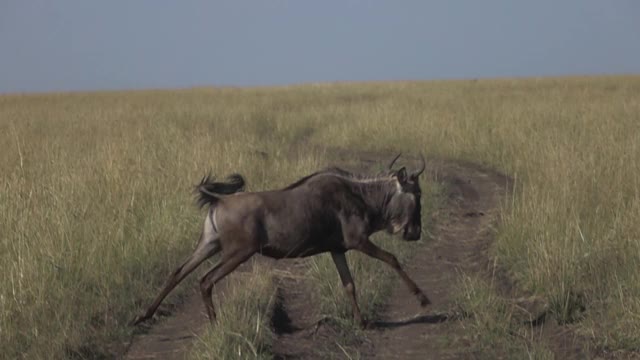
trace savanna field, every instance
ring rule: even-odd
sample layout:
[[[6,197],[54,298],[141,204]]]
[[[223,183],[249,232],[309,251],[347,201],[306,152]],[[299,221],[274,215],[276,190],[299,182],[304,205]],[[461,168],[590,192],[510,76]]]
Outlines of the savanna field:
[[[505,268],[518,287],[545,300],[554,320],[588,340],[594,348],[609,351],[640,351],[640,76],[410,82],[322,84],[267,88],[203,88],[176,90],[15,95],[0,95],[0,270],[0,356],[8,359],[93,358],[110,353],[110,347],[131,335],[133,329],[126,325],[157,292],[176,265],[191,252],[200,232],[203,213],[194,206],[192,188],[209,170],[220,178],[235,171],[245,175],[250,191],[278,188],[331,163],[323,149],[352,149],[412,153],[423,152],[427,158],[448,158],[470,161],[500,171],[515,180],[512,192],[504,204],[491,253],[496,263]],[[270,274],[256,271],[229,295],[220,311],[219,325],[197,340],[191,358],[234,358],[239,346],[250,356],[268,358],[271,335],[268,320],[275,288]],[[475,293],[474,308],[482,310],[486,324],[468,328],[486,341],[507,317],[489,303],[496,297],[482,285],[462,281],[460,293]],[[325,287],[336,286],[336,273],[325,257],[319,257],[309,276],[322,283],[318,290],[325,312],[344,317],[350,309],[346,296],[331,296]],[[383,269],[367,265],[375,261],[355,257],[353,266],[357,281],[375,283],[359,293],[365,315],[384,299],[386,281],[373,281]],[[175,300],[196,284],[194,274],[172,295]],[[406,257],[411,251],[395,249],[396,241],[384,246]],[[437,186],[427,183],[428,192],[436,199]],[[292,142],[308,144],[292,152]]]

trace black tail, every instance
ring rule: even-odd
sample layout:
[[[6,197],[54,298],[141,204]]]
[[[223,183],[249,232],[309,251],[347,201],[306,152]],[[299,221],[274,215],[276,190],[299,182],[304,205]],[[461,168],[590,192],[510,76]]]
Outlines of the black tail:
[[[211,206],[215,205],[220,199],[220,195],[226,195],[244,191],[245,181],[241,174],[233,174],[228,176],[225,182],[214,182],[215,179],[209,174],[203,178],[198,186],[196,187],[197,197],[196,201],[198,206],[201,208],[208,204]]]

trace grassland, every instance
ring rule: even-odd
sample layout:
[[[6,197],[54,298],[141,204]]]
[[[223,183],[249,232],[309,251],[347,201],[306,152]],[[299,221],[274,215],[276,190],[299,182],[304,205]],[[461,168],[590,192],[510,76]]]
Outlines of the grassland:
[[[603,349],[640,349],[640,77],[574,78],[307,85],[290,87],[250,89],[211,89],[0,96],[0,168],[3,186],[0,190],[0,309],[0,345],[6,358],[63,358],[108,352],[108,344],[131,333],[124,324],[151,298],[176,264],[190,251],[200,230],[201,215],[192,204],[191,188],[207,170],[221,175],[237,171],[248,177],[250,191],[282,186],[327,163],[321,147],[302,147],[292,154],[290,144],[300,138],[324,146],[377,150],[394,149],[468,160],[491,166],[517,180],[512,199],[505,207],[493,253],[520,286],[547,300],[554,318],[573,327]],[[268,354],[269,333],[266,319],[273,288],[269,275],[254,274],[255,285],[244,291],[260,291],[260,304],[241,304],[248,296],[238,293],[237,307],[225,302],[226,316],[251,319],[252,325],[244,329],[221,328],[201,339],[205,350],[218,351],[227,343],[231,347],[220,354]],[[491,310],[492,295],[477,296],[476,308]]]

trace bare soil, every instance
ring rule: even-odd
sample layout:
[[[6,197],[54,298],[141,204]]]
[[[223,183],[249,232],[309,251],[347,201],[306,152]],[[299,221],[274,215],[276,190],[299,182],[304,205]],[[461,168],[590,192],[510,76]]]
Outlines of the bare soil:
[[[492,280],[501,296],[521,301],[521,306],[533,322],[535,336],[544,339],[557,358],[590,358],[580,341],[562,326],[534,321],[544,319],[544,307],[513,286],[505,272],[490,259],[489,252],[499,214],[501,201],[510,194],[511,182],[508,177],[474,164],[431,158],[427,163],[426,175],[446,185],[446,200],[436,212],[430,240],[426,241],[404,267],[407,272],[426,293],[434,304],[423,310],[401,281],[397,280],[381,319],[375,319],[356,345],[358,353],[364,358],[395,359],[445,359],[476,358],[482,354],[474,354],[465,327],[465,320],[455,307],[452,291],[461,274],[478,274]],[[254,260],[244,265],[238,272],[260,262],[273,270],[278,280],[278,300],[273,313],[272,325],[277,336],[273,349],[276,359],[299,359],[344,358],[345,354],[339,343],[343,336],[329,324],[317,322],[321,317],[311,295],[309,279],[304,278],[310,264],[308,258],[276,261]],[[124,359],[183,359],[198,333],[208,324],[199,295],[195,292],[181,304],[174,307],[170,316],[151,325],[147,332],[134,336]],[[335,164],[353,170],[366,171],[377,170],[392,157],[386,154],[340,151],[329,151],[328,156],[335,160]],[[224,285],[216,289],[215,298],[223,296]]]

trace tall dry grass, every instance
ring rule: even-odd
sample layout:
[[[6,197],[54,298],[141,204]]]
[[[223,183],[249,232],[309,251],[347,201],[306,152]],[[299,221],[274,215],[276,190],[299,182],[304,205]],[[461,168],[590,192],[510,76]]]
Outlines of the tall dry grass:
[[[302,137],[309,144],[370,149],[422,150],[429,155],[468,159],[500,169],[517,180],[513,200],[502,218],[494,253],[522,286],[549,300],[555,319],[570,324],[608,348],[640,349],[640,281],[637,269],[640,264],[640,175],[640,78],[634,77],[571,78],[313,85],[259,89],[223,89],[0,96],[0,165],[2,180],[0,195],[0,307],[0,347],[7,358],[59,358],[105,352],[107,343],[130,334],[124,324],[153,296],[169,272],[192,248],[200,229],[201,215],[192,204],[191,188],[207,170],[222,175],[235,171],[246,174],[251,191],[284,185],[328,162],[317,146],[291,149],[291,142]]]
[[[296,125],[263,124],[263,95],[243,92],[206,90],[177,92],[155,91],[147,92],[5,96],[0,98],[0,141],[4,150],[0,155],[3,182],[0,192],[0,267],[4,270],[0,282],[0,348],[6,358],[59,358],[95,356],[107,353],[112,340],[126,338],[131,330],[124,325],[154,296],[172,269],[192,250],[200,230],[201,214],[193,205],[192,186],[209,170],[218,175],[239,171],[248,177],[250,189],[261,189],[290,181],[318,167],[319,155],[312,151],[290,158],[287,145],[296,133]],[[265,136],[264,129],[277,132],[277,136]],[[259,151],[269,151],[267,160]]]
[[[367,116],[352,116],[352,120],[326,129],[317,139],[336,144],[372,148],[397,147],[410,149],[418,143],[429,154],[466,159],[497,168],[516,179],[513,199],[502,219],[494,253],[498,261],[504,264],[521,286],[547,299],[554,318],[561,323],[570,324],[604,348],[640,349],[640,242],[640,77],[600,77],[593,78],[519,79],[416,83],[397,83],[370,85],[370,96],[379,96],[368,108]],[[364,92],[367,86],[354,86],[350,90]]]

